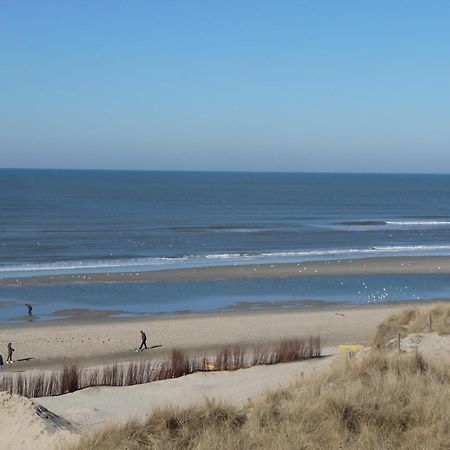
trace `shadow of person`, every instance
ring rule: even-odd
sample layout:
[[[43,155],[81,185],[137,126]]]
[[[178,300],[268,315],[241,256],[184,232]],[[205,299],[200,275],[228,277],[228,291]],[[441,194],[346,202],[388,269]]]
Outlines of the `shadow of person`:
[[[32,357],[25,357],[27,358],[16,359],[16,362],[22,362],[34,360],[34,358]]]
[[[149,349],[153,349],[163,347],[163,345],[152,345],[154,346],[150,346]]]

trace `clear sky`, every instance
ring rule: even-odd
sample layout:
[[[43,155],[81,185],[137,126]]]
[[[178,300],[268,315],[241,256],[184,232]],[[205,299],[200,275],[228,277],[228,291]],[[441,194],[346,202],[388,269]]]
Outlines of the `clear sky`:
[[[126,1],[0,0],[0,167],[116,168],[131,169],[427,172],[450,172],[450,1],[337,1],[262,1],[176,1],[166,0]]]

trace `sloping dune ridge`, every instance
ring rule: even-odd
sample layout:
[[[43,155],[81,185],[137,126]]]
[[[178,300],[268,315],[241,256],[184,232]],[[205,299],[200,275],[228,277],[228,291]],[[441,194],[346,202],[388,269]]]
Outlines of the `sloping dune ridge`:
[[[0,449],[4,450],[27,449],[42,450],[57,448],[55,449],[62,449],[76,438],[75,430],[69,422],[30,400],[20,396],[11,394],[4,392],[0,392],[0,430],[2,430],[0,441]]]

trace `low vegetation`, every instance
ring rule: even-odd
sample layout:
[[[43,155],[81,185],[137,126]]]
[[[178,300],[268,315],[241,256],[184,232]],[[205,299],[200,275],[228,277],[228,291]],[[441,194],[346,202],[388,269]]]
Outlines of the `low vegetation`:
[[[408,309],[389,318],[379,326],[372,350],[351,359],[342,356],[326,371],[300,380],[291,386],[280,388],[249,404],[242,410],[229,405],[209,402],[186,409],[166,409],[155,411],[143,422],[131,422],[119,427],[115,426],[82,438],[74,450],[196,449],[241,450],[260,449],[275,450],[302,449],[306,450],[333,449],[358,450],[364,449],[403,450],[446,450],[450,448],[450,368],[448,362],[432,363],[421,356],[418,352],[407,353],[391,350],[387,344],[400,333],[403,337],[411,333],[436,332],[442,335],[450,333],[450,305],[443,303],[420,309]]]
[[[374,351],[362,358],[344,359],[337,363],[327,372],[304,379],[291,386],[274,391],[242,410],[227,405],[211,403],[182,410],[165,409],[155,412],[143,423],[131,422],[123,426],[109,428],[90,436],[82,438],[75,450],[199,449],[278,449],[334,449],[357,450],[365,449],[436,450],[450,448],[450,368],[429,365],[418,353],[406,354],[384,351]]]
[[[445,335],[450,334],[450,303],[439,303],[425,307],[407,308],[391,316],[379,325],[377,332],[373,340],[373,344],[378,347],[384,347],[391,341],[401,335],[401,338],[413,333],[417,333],[436,332],[441,335]]]
[[[169,359],[160,361],[144,360],[122,364],[115,364],[83,369],[73,366],[64,367],[63,370],[46,372],[40,371],[3,375],[0,379],[0,390],[30,398],[61,395],[89,387],[100,386],[129,386],[178,377],[200,371],[223,370],[233,370],[258,365],[273,364],[297,361],[321,356],[321,344],[320,337],[316,336],[307,339],[285,340],[274,346],[231,346],[220,349],[213,357],[188,357],[179,350],[174,350]]]

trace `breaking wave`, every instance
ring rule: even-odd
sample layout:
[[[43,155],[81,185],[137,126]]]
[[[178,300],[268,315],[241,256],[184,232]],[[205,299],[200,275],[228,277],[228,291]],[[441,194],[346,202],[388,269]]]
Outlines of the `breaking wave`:
[[[450,254],[450,245],[399,245],[395,246],[376,246],[368,248],[352,248],[278,251],[253,253],[240,252],[190,255],[175,257],[147,257],[116,259],[109,259],[81,260],[18,264],[0,267],[0,273],[7,274],[13,272],[18,273],[49,272],[53,273],[70,272],[74,273],[81,272],[96,272],[128,270],[152,270],[189,267],[197,267],[228,264],[264,263],[273,262],[277,263],[303,260],[332,259],[340,258],[344,259],[362,257],[398,255],[423,255]]]
[[[335,223],[330,227],[333,228],[344,231],[353,231],[378,230],[408,230],[432,228],[443,228],[450,227],[450,220],[388,220],[384,221],[380,220],[363,220],[359,221],[346,221]]]

